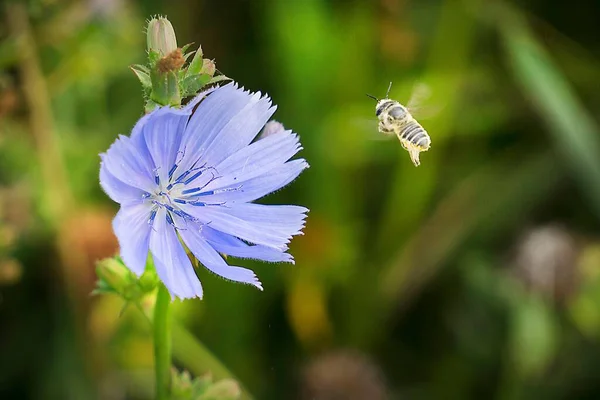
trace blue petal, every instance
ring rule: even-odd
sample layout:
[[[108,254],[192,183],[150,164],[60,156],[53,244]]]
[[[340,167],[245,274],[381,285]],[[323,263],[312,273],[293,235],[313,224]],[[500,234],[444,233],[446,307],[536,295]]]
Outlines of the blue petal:
[[[187,255],[178,239],[177,234],[173,226],[167,222],[166,213],[165,208],[160,208],[157,213],[154,221],[153,230],[150,236],[150,250],[152,254],[156,270],[158,275],[169,291],[171,295],[183,299],[197,297],[202,298],[203,292],[200,282],[196,275]]]
[[[207,203],[221,203],[225,202],[229,204],[253,201],[282,188],[297,178],[300,173],[306,168],[308,168],[308,163],[303,159],[299,159],[290,161],[260,176],[228,186],[222,186],[222,182],[230,181],[230,177],[225,177],[216,179],[207,185],[202,191],[206,193],[214,190],[213,194],[202,196],[201,200]]]
[[[100,175],[100,185],[107,195],[114,201],[121,204],[139,203],[143,200],[143,196],[145,192],[137,188],[128,185],[114,177],[107,169],[104,162],[101,162]]]
[[[120,248],[120,253],[126,266],[134,273],[139,276],[144,272],[149,248],[149,239],[151,228],[148,222],[151,209],[151,205],[147,203],[135,204],[137,205],[122,206],[113,221],[113,228],[118,240]]]
[[[143,131],[143,135],[150,154],[153,160],[156,172],[164,185],[168,181],[170,169],[175,163],[178,157],[178,151],[182,136],[188,117],[171,112],[168,108],[163,108],[156,113],[154,118],[145,125]]]
[[[286,131],[271,135],[248,146],[235,153],[216,166],[217,174],[222,177],[211,186],[218,187],[225,187],[239,183],[262,175],[271,173],[272,170],[282,165],[297,153],[301,148],[297,135],[291,133],[291,131]]]
[[[246,106],[235,115],[231,117],[227,124],[222,128],[218,135],[217,139],[212,141],[206,149],[206,154],[204,158],[209,165],[216,165],[223,160],[238,151],[249,145],[275,112],[276,106],[272,106],[271,100],[266,96],[261,98],[261,93],[259,92],[252,95],[248,95],[248,102]]]
[[[147,114],[143,115],[136,123],[133,128],[131,132],[130,137],[135,144],[137,145],[145,143],[142,134],[143,129],[145,125],[150,119],[154,114],[154,112]]]
[[[190,101],[183,108],[162,107],[158,107],[149,114],[141,118],[134,128],[131,137],[141,137],[141,142],[136,142],[140,148],[147,147],[149,155],[152,159],[161,181],[165,184],[168,180],[168,175],[175,163],[183,158],[184,150],[179,151],[182,137],[191,115],[195,106],[217,88],[211,88],[200,93]]]
[[[252,270],[234,266],[229,266],[218,253],[215,249],[202,238],[201,231],[202,229],[199,225],[193,228],[180,231],[180,235],[187,246],[197,259],[210,271],[226,279],[238,282],[252,285],[262,290],[262,285]]]
[[[272,248],[260,245],[249,245],[242,241],[234,237],[215,230],[205,225],[202,229],[202,234],[207,242],[218,252],[234,257],[260,260],[270,262],[287,262],[294,263],[293,257],[289,254]]]
[[[212,228],[255,244],[259,244],[282,251],[287,250],[287,245],[292,236],[283,234],[277,230],[268,227],[268,224],[250,222],[229,213],[227,208],[222,206],[213,206],[199,207],[188,205],[182,205],[181,208],[187,213],[193,216],[200,222],[208,225]]]
[[[231,83],[217,89],[200,104],[190,119],[185,131],[180,150],[185,152],[186,156],[177,172],[188,170],[194,165],[205,164],[213,166],[237,150],[248,144],[273,113],[274,109],[270,108],[270,101],[266,99],[260,99],[260,93],[253,95]]]
[[[182,161],[177,172],[178,173],[191,169],[194,164],[204,155],[207,147],[218,135],[221,130],[233,116],[237,114],[248,103],[248,94],[242,91],[238,90],[236,85],[229,84],[219,88],[209,95],[200,103],[190,119],[185,130],[179,150],[187,155]]]
[[[136,147],[130,138],[122,135],[120,135],[118,139],[113,143],[106,153],[102,155],[103,162],[109,172],[116,178],[122,182],[150,193],[155,186],[152,160]]]
[[[305,224],[306,213],[310,210],[304,207],[291,205],[267,205],[251,203],[244,203],[240,204],[236,204],[229,208],[225,207],[224,209],[228,214],[253,224],[259,225],[264,229],[272,230],[282,236],[291,238],[294,235],[302,234],[301,231]]]
[[[200,92],[181,109],[181,112],[187,115],[191,115],[195,106],[201,101],[209,94],[218,88],[220,87],[218,86],[214,86],[216,87],[209,88],[201,92]]]

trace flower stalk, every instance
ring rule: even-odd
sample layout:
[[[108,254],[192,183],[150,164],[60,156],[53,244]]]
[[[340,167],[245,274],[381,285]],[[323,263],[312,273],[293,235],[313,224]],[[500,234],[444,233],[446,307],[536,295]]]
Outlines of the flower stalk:
[[[154,311],[153,326],[154,353],[155,361],[155,374],[156,400],[168,400],[170,396],[171,372],[171,354],[172,350],[171,327],[171,313],[170,306],[171,300],[169,292],[163,284],[159,284]]]

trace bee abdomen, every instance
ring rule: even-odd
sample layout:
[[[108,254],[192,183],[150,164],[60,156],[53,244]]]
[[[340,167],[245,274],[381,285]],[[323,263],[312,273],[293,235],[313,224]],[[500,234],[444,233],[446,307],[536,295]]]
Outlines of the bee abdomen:
[[[417,122],[413,120],[404,126],[399,134],[399,138],[408,142],[419,148],[424,150],[428,149],[431,143],[431,139],[423,127]]]

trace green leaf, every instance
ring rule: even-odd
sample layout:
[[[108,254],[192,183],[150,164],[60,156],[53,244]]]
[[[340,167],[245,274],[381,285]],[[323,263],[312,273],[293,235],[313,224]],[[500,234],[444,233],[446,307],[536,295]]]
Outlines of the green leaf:
[[[201,46],[199,46],[195,53],[195,54],[187,69],[186,76],[190,76],[199,74],[201,72],[203,65],[203,54]]]

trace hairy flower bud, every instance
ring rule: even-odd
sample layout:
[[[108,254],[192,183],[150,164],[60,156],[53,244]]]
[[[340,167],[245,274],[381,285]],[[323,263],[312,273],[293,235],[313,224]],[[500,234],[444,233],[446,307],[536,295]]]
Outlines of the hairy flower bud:
[[[169,20],[163,17],[157,17],[159,18],[154,18],[148,23],[147,32],[147,50],[150,51],[152,50],[160,52],[163,57],[168,55],[177,49],[177,42],[175,33],[172,25]]]

